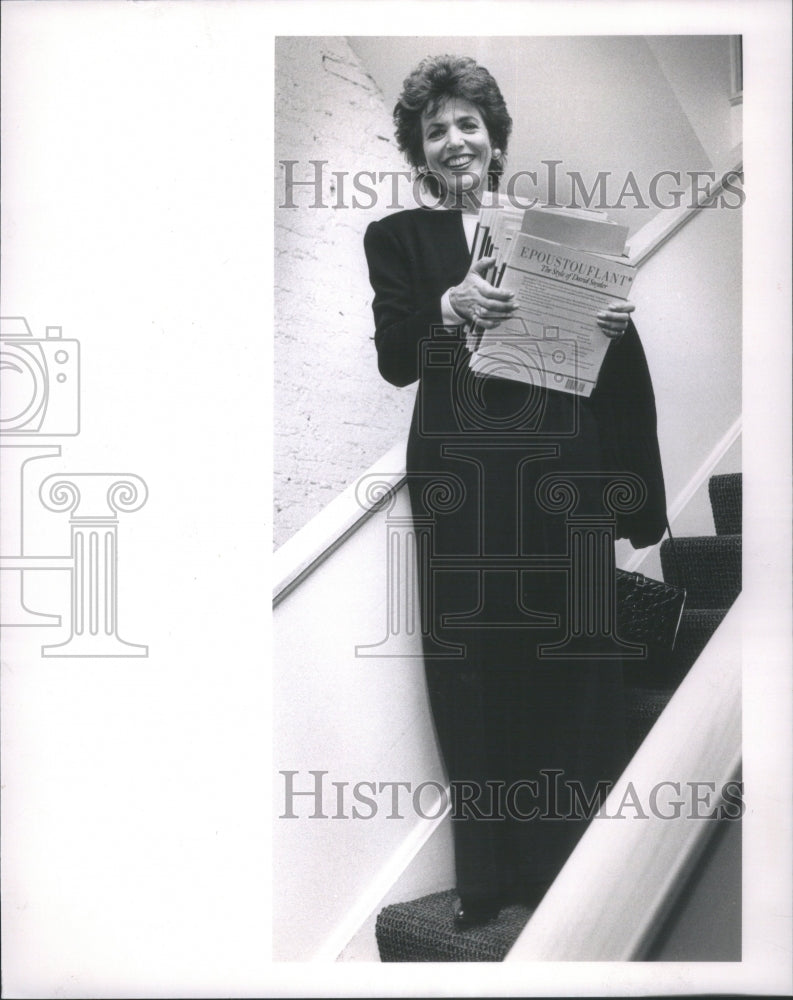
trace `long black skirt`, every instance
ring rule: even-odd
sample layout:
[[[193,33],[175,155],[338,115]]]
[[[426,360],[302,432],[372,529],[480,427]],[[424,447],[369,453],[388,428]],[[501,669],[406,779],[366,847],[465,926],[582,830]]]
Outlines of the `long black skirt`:
[[[452,789],[457,892],[472,899],[528,893],[554,878],[586,825],[592,806],[625,764],[621,660],[594,647],[591,660],[578,654],[569,659],[555,650],[569,633],[569,610],[571,525],[603,513],[600,447],[596,424],[585,400],[557,392],[546,392],[529,428],[498,419],[499,405],[507,415],[520,403],[522,388],[494,380],[495,393],[489,401],[491,420],[461,433],[432,435],[414,421],[408,453],[409,485],[415,529],[425,541],[419,588],[424,624],[424,654],[428,692],[438,740]],[[563,481],[573,484],[565,495]]]

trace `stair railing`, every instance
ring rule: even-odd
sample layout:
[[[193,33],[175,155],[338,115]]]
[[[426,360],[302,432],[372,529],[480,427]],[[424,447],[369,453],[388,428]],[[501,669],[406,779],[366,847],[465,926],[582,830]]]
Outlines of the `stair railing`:
[[[587,830],[508,955],[506,961],[632,961],[643,959],[718,824],[709,818],[725,806],[719,795],[737,775],[741,759],[741,601],[739,597],[655,724]],[[731,819],[734,809],[720,814]]]

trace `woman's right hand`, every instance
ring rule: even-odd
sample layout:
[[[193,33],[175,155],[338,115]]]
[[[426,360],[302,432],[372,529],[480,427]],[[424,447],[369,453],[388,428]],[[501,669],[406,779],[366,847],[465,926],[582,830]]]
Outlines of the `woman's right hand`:
[[[498,326],[501,322],[514,314],[518,307],[514,300],[514,293],[497,288],[484,279],[483,275],[496,259],[488,256],[479,260],[474,264],[460,284],[449,289],[449,302],[456,313],[468,320],[476,322],[488,329]]]

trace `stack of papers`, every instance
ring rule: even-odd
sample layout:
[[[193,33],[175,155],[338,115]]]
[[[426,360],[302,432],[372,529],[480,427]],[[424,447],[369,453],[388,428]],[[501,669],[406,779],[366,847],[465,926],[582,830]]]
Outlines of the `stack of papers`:
[[[591,395],[610,341],[596,323],[596,314],[613,302],[627,300],[636,270],[623,255],[628,228],[609,221],[605,212],[551,208],[516,209],[512,207],[490,207],[481,209],[472,250],[472,263],[487,256],[496,258],[484,277],[496,286],[513,291],[519,308],[515,315],[490,331],[477,323],[468,330],[466,342],[471,353],[470,366],[477,373],[516,380],[579,395]]]

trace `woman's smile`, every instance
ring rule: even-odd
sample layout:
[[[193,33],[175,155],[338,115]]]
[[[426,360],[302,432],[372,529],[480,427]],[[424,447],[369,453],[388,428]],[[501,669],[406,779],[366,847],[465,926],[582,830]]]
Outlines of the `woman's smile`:
[[[474,192],[486,185],[488,170],[492,156],[490,138],[481,112],[475,104],[461,98],[449,98],[441,103],[429,114],[422,114],[422,143],[427,169],[436,176],[445,190],[453,193]]]
[[[446,166],[455,169],[466,167],[473,161],[474,157],[471,153],[467,155],[457,156],[452,156],[446,160]]]

